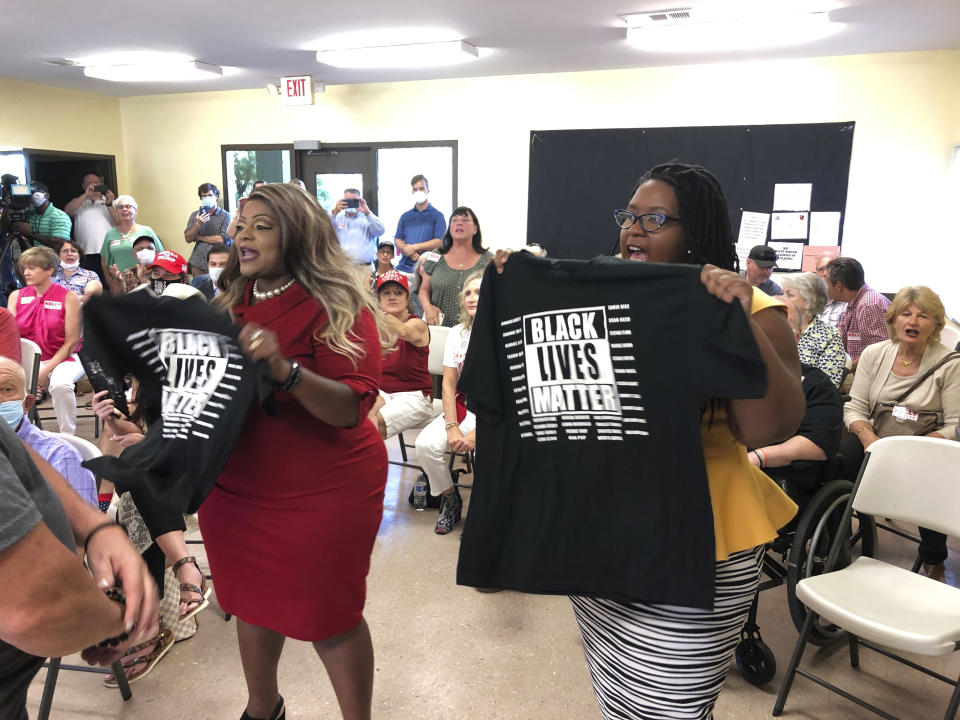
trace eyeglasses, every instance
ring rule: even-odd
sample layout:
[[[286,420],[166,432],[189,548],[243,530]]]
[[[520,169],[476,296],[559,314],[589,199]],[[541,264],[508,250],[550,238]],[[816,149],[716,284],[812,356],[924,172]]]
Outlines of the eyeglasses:
[[[680,222],[680,218],[673,217],[658,213],[648,213],[637,215],[625,209],[615,210],[613,214],[615,222],[621,229],[628,229],[638,222],[643,230],[648,233],[654,233],[660,230],[665,223],[670,222]]]
[[[115,206],[117,210],[123,210],[136,209],[136,205],[117,205]]]

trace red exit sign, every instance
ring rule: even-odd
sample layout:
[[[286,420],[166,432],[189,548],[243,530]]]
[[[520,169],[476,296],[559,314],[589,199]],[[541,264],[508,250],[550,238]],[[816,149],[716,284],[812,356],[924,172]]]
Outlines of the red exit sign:
[[[306,105],[313,104],[314,100],[314,93],[313,80],[311,76],[290,76],[281,78],[280,89],[280,93],[284,104],[289,105]]]

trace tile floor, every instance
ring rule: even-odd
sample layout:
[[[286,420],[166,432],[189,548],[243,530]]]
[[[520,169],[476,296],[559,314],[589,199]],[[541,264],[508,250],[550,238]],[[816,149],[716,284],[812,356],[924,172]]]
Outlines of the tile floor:
[[[484,594],[454,584],[459,531],[441,538],[432,532],[436,512],[415,513],[406,500],[417,471],[390,465],[383,521],[373,555],[366,612],[374,640],[376,663],[373,717],[378,720],[580,720],[599,719],[569,602],[565,598],[512,593]],[[137,719],[235,720],[244,708],[245,696],[233,622],[225,622],[216,602],[200,615],[200,630],[193,638],[178,644],[149,676],[132,686],[133,698],[124,704],[116,690],[105,689],[99,676],[73,672],[61,673],[51,715],[52,720]],[[897,717],[913,720],[941,718],[951,692],[944,684],[864,650],[859,670],[849,668],[845,644],[807,651],[806,658],[841,685],[867,695]],[[289,640],[281,662],[280,680],[290,720],[316,720],[341,717],[321,664],[308,644]],[[783,671],[763,688],[752,687],[733,666],[715,712],[717,720],[769,718]],[[872,714],[798,677],[783,716],[793,720],[873,718]],[[761,594],[759,624],[782,669],[790,657],[797,633],[789,618],[783,586]],[[907,542],[881,532],[881,555],[899,557],[908,565],[911,549]],[[947,571],[950,583],[960,581],[960,545],[952,541]],[[960,659],[956,656],[934,660],[929,664],[950,677],[960,675]],[[35,717],[45,674],[42,670],[31,687],[28,710]],[[93,439],[92,421],[80,421],[80,435]],[[391,459],[400,460],[397,442],[388,442]],[[469,504],[469,490],[464,491],[465,507]]]

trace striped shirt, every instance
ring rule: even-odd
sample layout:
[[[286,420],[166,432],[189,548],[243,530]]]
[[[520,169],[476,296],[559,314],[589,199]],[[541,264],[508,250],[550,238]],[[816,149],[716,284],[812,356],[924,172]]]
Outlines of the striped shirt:
[[[44,235],[66,240],[70,239],[72,224],[69,216],[63,211],[48,203],[46,209],[42,214],[38,214],[35,208],[29,208],[26,218],[34,232]],[[35,245],[40,244],[35,241]]]
[[[25,415],[16,434],[61,475],[86,502],[97,508],[98,502],[96,484],[93,474],[82,466],[82,458],[79,452],[65,441],[32,425]]]
[[[847,352],[854,361],[858,360],[864,349],[870,345],[889,339],[885,318],[885,313],[891,302],[881,294],[864,284],[849,303],[838,325]]]

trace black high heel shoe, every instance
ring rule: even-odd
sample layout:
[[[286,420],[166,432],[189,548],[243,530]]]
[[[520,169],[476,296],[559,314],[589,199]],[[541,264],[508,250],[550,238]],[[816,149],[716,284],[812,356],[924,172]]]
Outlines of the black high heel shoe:
[[[278,703],[271,713],[267,718],[261,719],[255,718],[251,716],[245,711],[243,713],[240,720],[285,720],[285,707],[283,698],[281,697]]]

